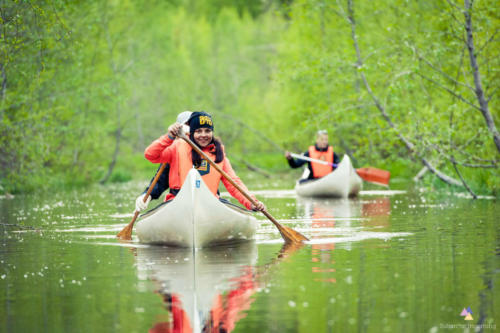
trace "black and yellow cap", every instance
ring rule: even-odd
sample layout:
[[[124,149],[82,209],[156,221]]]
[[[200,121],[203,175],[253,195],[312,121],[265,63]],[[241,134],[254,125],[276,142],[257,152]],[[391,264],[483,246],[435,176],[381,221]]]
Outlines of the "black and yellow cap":
[[[203,128],[209,128],[213,130],[214,126],[213,125],[212,116],[209,114],[203,111],[196,111],[191,114],[191,115],[188,122],[190,129],[191,138],[196,129]]]

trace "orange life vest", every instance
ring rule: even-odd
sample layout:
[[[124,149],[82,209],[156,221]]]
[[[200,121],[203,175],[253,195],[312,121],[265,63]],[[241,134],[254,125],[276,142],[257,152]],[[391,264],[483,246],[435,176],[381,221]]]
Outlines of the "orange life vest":
[[[190,145],[184,141],[180,141],[177,146],[177,150],[179,165],[178,171],[179,173],[180,185],[182,186],[186,177],[188,173],[193,167],[191,155],[191,151],[192,149]],[[222,176],[215,168],[211,167],[209,163],[206,160],[202,159],[202,165],[196,169],[201,173],[204,182],[212,193],[217,196],[217,192],[220,181]],[[216,157],[214,153],[207,152],[205,151],[212,161],[215,161]],[[222,169],[223,160],[222,162],[216,164]]]
[[[309,150],[309,157],[313,159],[317,159],[328,162],[333,165],[333,149],[330,145],[326,151],[318,151],[315,146],[310,146],[308,152]],[[333,167],[331,165],[321,164],[320,163],[310,162],[314,178],[320,178],[325,176],[333,171]]]

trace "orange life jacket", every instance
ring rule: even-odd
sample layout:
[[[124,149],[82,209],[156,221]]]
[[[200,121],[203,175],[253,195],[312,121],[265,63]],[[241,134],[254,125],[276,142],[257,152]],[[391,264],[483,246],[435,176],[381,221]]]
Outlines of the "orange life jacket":
[[[318,151],[315,146],[310,146],[308,152],[309,150],[309,157],[313,159],[317,159],[328,162],[333,165],[333,149],[330,145],[326,151]],[[323,164],[312,162],[310,162],[313,173],[313,178],[320,178],[325,176],[333,171],[333,167],[330,165]]]
[[[180,184],[182,185],[188,173],[193,167],[192,159],[191,154],[192,149],[190,145],[184,141],[180,141],[177,146],[177,150],[179,165],[178,171],[179,173]],[[204,182],[212,193],[217,196],[217,192],[222,175],[210,165],[206,160],[202,159],[202,165],[196,169],[200,172],[200,173]],[[209,156],[212,161],[215,161],[216,155],[210,152],[204,151]],[[216,164],[222,169],[222,161]]]

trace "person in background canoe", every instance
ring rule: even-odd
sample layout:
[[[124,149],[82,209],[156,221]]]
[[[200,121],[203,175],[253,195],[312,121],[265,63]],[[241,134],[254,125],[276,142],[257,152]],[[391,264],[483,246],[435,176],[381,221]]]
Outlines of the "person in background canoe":
[[[166,196],[165,201],[173,199],[180,189],[188,173],[193,166],[197,169],[206,185],[214,195],[218,197],[217,192],[220,181],[222,181],[228,192],[244,206],[248,209],[263,211],[266,209],[263,203],[255,199],[257,205],[254,205],[247,199],[228,181],[214,168],[197,153],[193,150],[189,144],[183,140],[175,140],[182,126],[180,123],[175,123],[169,126],[167,133],[156,140],[145,150],[145,157],[153,163],[167,163],[170,165],[169,176],[169,181],[170,193]],[[224,147],[220,139],[214,137],[213,132],[214,127],[211,115],[202,111],[197,112],[193,112],[188,121],[189,129],[189,135],[192,141],[216,163],[239,185],[247,191],[247,187],[243,184],[232,168],[229,160],[225,155]]]
[[[303,155],[310,158],[322,160],[337,165],[340,161],[340,157],[334,152],[332,147],[328,143],[328,132],[325,130],[318,130],[316,138],[316,142],[314,146],[310,146],[308,150]],[[335,167],[318,163],[311,162],[299,159],[295,159],[291,156],[290,152],[286,151],[285,156],[291,168],[298,168],[307,163],[309,172],[308,176],[299,181],[302,182],[311,180],[323,177],[335,170]]]
[[[170,166],[167,164],[164,170],[160,176],[151,193],[145,203],[144,198],[152,182],[156,176],[161,167],[161,164],[158,168],[155,174],[151,179],[150,183],[146,188],[143,193],[136,198],[136,211],[141,211],[147,208],[149,202],[153,199],[158,199],[162,194],[165,191],[169,188],[169,178],[168,178]],[[185,111],[180,113],[177,117],[177,123],[184,124],[184,129],[187,133],[189,130],[187,123],[192,113],[191,111]]]

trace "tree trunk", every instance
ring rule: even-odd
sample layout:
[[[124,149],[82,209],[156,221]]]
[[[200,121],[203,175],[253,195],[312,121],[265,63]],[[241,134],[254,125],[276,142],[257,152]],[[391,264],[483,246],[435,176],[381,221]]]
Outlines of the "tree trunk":
[[[103,184],[109,179],[111,175],[115,165],[116,164],[119,152],[121,137],[122,128],[118,128],[116,131],[115,138],[116,139],[115,144],[115,148],[112,160],[109,165],[107,173],[104,178],[100,180],[100,183]]]
[[[117,160],[120,148],[120,144],[122,132],[121,117],[121,109],[118,100],[116,103],[116,109],[117,127],[115,137],[115,148],[112,159],[108,167],[108,171],[106,175],[100,182],[102,184],[106,182],[110,177],[112,173]],[[114,46],[110,36],[108,26],[109,22],[107,21],[105,25],[105,30],[107,42],[110,58],[110,63],[115,79],[113,88],[114,92],[114,97],[117,98],[118,94],[118,90],[116,80],[118,79],[119,75],[116,64],[113,59],[113,50]]]
[[[385,120],[396,133],[398,137],[405,145],[411,154],[415,154],[428,169],[443,181],[451,185],[462,186],[461,182],[451,177],[450,177],[436,169],[429,161],[416,152],[414,144],[403,135],[392,121],[385,109],[373,92],[363,72],[358,70],[359,75],[360,75],[366,89]],[[360,69],[363,67],[363,63],[356,35],[356,26],[354,18],[354,13],[352,4],[352,0],[348,0],[348,12],[347,19],[351,26],[351,32],[357,58],[357,68]]]
[[[0,62],[1,78],[2,81],[1,86],[1,100],[3,101],[5,98],[7,86],[7,80],[5,66],[1,63]]]
[[[500,135],[497,129],[493,118],[489,110],[488,101],[485,97],[478,66],[473,39],[471,13],[472,1],[468,0],[464,0],[464,8],[465,23],[467,47],[468,49],[471,67],[472,67],[475,87],[475,93],[480,106],[480,110],[486,122],[488,129],[492,135],[498,152],[500,153]]]
[[[1,92],[0,97],[1,95],[0,104],[0,122],[4,121],[3,120],[4,110],[4,104],[7,87],[7,80],[5,67],[3,63],[0,63],[1,77]]]

